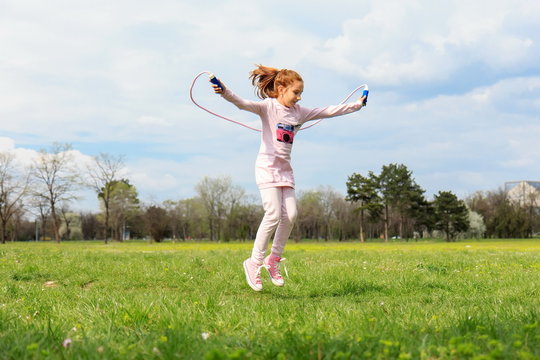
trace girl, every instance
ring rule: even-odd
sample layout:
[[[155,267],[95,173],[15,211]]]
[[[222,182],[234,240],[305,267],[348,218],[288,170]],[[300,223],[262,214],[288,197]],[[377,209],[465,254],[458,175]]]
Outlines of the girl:
[[[360,110],[364,105],[365,97],[360,97],[357,101],[352,103],[313,109],[304,108],[297,104],[301,99],[304,83],[300,75],[292,70],[273,68],[259,65],[249,74],[257,94],[263,101],[251,101],[240,98],[221,83],[221,86],[212,84],[215,92],[241,109],[255,113],[261,118],[262,124],[261,146],[257,157],[255,170],[256,182],[260,191],[265,214],[256,235],[251,257],[245,260],[243,264],[247,282],[254,291],[262,291],[261,269],[266,268],[274,285],[283,287],[284,281],[278,264],[285,259],[281,257],[287,240],[291,233],[297,214],[293,170],[290,163],[292,146],[297,132],[306,121],[348,114]],[[268,243],[273,233],[274,236],[271,253],[265,258]]]

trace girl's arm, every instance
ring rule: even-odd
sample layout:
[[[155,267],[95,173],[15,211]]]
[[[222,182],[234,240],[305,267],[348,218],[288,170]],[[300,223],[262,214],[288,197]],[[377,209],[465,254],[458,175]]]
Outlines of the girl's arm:
[[[363,102],[363,98],[361,98],[355,102],[338,105],[328,106],[327,107],[310,109],[305,108],[301,108],[302,118],[302,123],[313,120],[327,118],[349,114],[356,111],[360,110],[364,106]]]
[[[213,88],[216,93],[221,95],[224,99],[232,103],[240,109],[244,110],[249,111],[258,115],[260,115],[263,104],[261,101],[254,101],[246,100],[240,97],[235,94],[221,83],[223,87],[221,88],[214,84],[212,84]]]

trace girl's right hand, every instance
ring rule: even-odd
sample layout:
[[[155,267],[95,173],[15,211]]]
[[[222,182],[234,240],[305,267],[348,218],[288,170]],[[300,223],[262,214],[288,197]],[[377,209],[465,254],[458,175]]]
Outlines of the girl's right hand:
[[[359,100],[362,104],[362,107],[366,106],[365,102],[364,102],[367,98],[367,96],[361,96],[358,98],[358,102]]]

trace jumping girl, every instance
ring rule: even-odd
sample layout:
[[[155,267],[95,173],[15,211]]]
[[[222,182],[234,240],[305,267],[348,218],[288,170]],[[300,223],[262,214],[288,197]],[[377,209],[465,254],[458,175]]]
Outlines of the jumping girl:
[[[251,101],[240,98],[220,82],[220,86],[212,83],[215,92],[239,108],[256,114],[261,118],[262,124],[261,146],[257,157],[255,170],[256,182],[260,191],[264,210],[264,216],[257,232],[251,256],[243,262],[247,283],[255,292],[263,289],[260,272],[262,268],[266,268],[274,285],[283,287],[284,283],[279,264],[286,259],[281,257],[297,216],[297,210],[295,194],[295,184],[291,162],[291,152],[294,139],[301,126],[307,121],[344,115],[360,110],[364,106],[366,97],[361,97],[355,102],[321,108],[308,109],[298,105],[304,88],[304,83],[300,75],[293,70],[279,69],[259,65],[249,74],[258,96],[264,101]],[[265,258],[269,240],[274,235],[271,253]]]

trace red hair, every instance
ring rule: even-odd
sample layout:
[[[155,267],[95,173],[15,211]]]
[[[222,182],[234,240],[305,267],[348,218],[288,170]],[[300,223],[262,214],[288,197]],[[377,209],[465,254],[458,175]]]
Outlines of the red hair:
[[[257,65],[257,68],[250,72],[250,78],[254,86],[256,86],[256,93],[259,98],[264,99],[268,97],[273,98],[277,98],[278,94],[277,90],[278,86],[288,87],[296,81],[303,81],[300,75],[294,70],[282,69],[278,69],[261,65]]]

